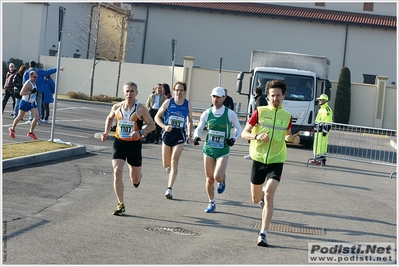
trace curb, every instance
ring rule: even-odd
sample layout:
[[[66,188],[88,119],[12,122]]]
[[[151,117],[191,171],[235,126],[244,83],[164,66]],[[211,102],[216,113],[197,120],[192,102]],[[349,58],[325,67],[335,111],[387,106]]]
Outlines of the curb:
[[[14,167],[18,167],[47,161],[70,157],[78,155],[86,154],[86,146],[80,145],[76,145],[75,147],[67,148],[49,152],[45,152],[37,154],[26,156],[8,159],[2,161],[3,170]]]

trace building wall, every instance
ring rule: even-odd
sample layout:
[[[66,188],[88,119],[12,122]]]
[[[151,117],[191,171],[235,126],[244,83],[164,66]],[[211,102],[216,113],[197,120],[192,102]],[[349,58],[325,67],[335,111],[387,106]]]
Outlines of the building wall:
[[[38,60],[40,53],[40,48],[42,37],[41,33],[42,27],[42,13],[43,5],[31,3],[15,3],[5,4],[4,2],[2,12],[2,39],[3,61],[7,61],[11,58],[17,58],[25,60],[23,61]],[[38,19],[32,19],[32,14],[36,14]]]
[[[147,20],[147,5],[134,2],[132,9],[135,21],[131,22],[132,26],[139,26],[140,35],[135,32],[135,46],[128,51],[125,61],[129,62],[160,65],[171,65],[171,39],[177,39],[175,65],[183,65],[182,57],[187,55],[196,57],[195,65],[205,68],[219,68],[219,59],[223,57],[223,70],[249,71],[250,54],[251,50],[287,51],[326,56],[331,61],[330,80],[338,80],[340,71],[343,65],[350,68],[353,82],[363,82],[363,74],[382,74],[389,77],[388,84],[397,83],[397,49],[396,30],[349,25],[348,30],[347,46],[345,51],[346,25],[333,23],[290,19],[260,17],[252,15],[190,10],[168,7],[161,8],[154,6],[149,7]],[[88,58],[84,48],[80,47],[65,31],[78,32],[78,24],[86,20],[90,10],[84,3],[61,3],[57,2],[39,3],[17,3],[10,2],[2,4],[3,19],[3,62],[12,57],[26,61],[37,60],[40,55],[47,55],[52,45],[58,46],[58,10],[61,5],[66,8],[61,56],[71,58],[78,48],[82,58]],[[362,3],[334,3],[326,2],[324,9],[358,12],[362,13]],[[381,3],[375,2],[373,14],[381,14],[396,15],[396,3]],[[313,8],[314,3],[298,3],[298,6],[307,5]],[[148,24],[145,29],[145,20]],[[297,3],[289,3],[296,6]],[[35,13],[35,19],[31,18]]]
[[[137,45],[128,52],[129,61],[140,63],[170,65],[171,61],[171,39],[177,39],[176,55],[178,59],[175,64],[182,64],[183,55],[189,55],[196,58],[195,65],[205,68],[219,68],[219,58],[223,57],[223,68],[229,70],[249,71],[250,55],[252,49],[271,51],[286,51],[325,56],[331,60],[330,79],[337,80],[342,66],[350,67],[353,82],[363,82],[363,74],[383,74],[389,77],[388,83],[397,82],[396,52],[397,48],[396,30],[375,28],[352,25],[348,26],[347,44],[345,42],[347,29],[346,25],[327,22],[262,17],[250,15],[203,11],[165,7],[149,6],[147,19],[147,7],[139,4],[134,4],[132,10],[136,19],[147,20],[147,29],[142,21],[135,23],[145,34],[145,45],[144,49],[144,36],[137,38]],[[343,11],[346,3],[340,3]],[[142,60],[144,50],[144,62]]]
[[[153,65],[149,64],[123,63],[118,96],[122,97],[122,84],[128,81],[132,81],[138,84],[139,93],[137,98],[141,103],[145,103],[150,92],[153,86],[158,83],[165,83],[171,84],[171,76],[172,70],[170,66]],[[371,127],[374,127],[377,92],[377,85],[364,84],[352,82],[351,89],[351,114],[349,124]],[[65,71],[59,73],[58,94],[66,94],[71,91],[89,94],[90,87],[91,67],[92,61],[85,59],[61,58],[60,67],[65,67]],[[208,108],[211,104],[210,92],[219,83],[219,69],[207,69],[193,67],[190,84],[187,95],[194,108],[199,108],[203,109]],[[94,95],[106,94],[104,95],[114,96],[116,91],[116,81],[118,66],[116,62],[101,61],[96,68],[94,87]],[[236,104],[236,111],[247,112],[248,96],[240,95],[236,92],[236,86],[238,71],[229,71],[223,70],[221,76],[221,86],[228,89],[230,95]],[[396,115],[397,101],[397,91],[396,87],[387,87],[383,114],[383,127],[387,129],[396,129],[397,113]],[[56,67],[57,62],[57,57],[45,56],[41,56],[39,61],[44,63],[44,68],[49,68]],[[175,67],[174,72],[174,82],[180,81],[184,81],[183,75],[184,71],[183,67]],[[337,81],[332,81],[332,92],[329,104],[334,109]],[[249,78],[246,74],[243,83],[243,93],[248,92],[249,84]],[[52,75],[55,81],[57,75]],[[237,109],[241,106],[240,110]]]

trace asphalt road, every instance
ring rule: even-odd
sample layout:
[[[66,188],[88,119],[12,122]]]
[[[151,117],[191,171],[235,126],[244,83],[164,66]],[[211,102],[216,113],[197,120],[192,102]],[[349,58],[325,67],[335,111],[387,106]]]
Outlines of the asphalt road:
[[[203,212],[207,204],[201,146],[186,146],[180,161],[179,171],[174,190],[174,200],[164,199],[167,182],[167,176],[161,162],[161,145],[143,144],[143,181],[136,190],[130,183],[126,166],[124,173],[126,216],[120,217],[111,215],[117,203],[112,186],[113,181],[111,163],[112,141],[102,142],[93,135],[103,130],[105,118],[111,106],[107,105],[68,101],[58,101],[55,137],[64,141],[87,146],[87,154],[3,171],[3,265],[31,264],[71,264],[94,265],[101,264],[160,265],[191,265],[204,264],[253,265],[282,264],[301,265],[308,264],[308,242],[397,242],[397,179],[388,179],[393,167],[329,159],[326,167],[312,166],[306,167],[307,158],[312,157],[312,151],[301,147],[288,146],[288,158],[284,168],[282,180],[276,194],[274,213],[268,239],[271,246],[267,248],[256,246],[261,213],[260,207],[251,203],[249,176],[252,161],[242,159],[248,152],[248,143],[242,140],[233,146],[227,170],[226,191],[220,195],[216,194],[217,213],[209,214]],[[7,132],[11,119],[6,108],[3,118],[3,144],[30,140],[25,135],[28,128],[25,124],[19,124],[16,131],[17,139],[11,139]],[[51,125],[38,125],[35,134],[42,140],[49,140]]]

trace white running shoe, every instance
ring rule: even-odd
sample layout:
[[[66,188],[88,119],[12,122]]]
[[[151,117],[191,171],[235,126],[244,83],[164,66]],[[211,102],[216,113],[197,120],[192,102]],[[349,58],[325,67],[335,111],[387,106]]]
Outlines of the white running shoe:
[[[251,159],[250,155],[246,155],[245,157],[244,155],[244,159],[248,160],[252,160]]]
[[[165,193],[165,198],[170,199],[174,198],[172,196],[172,189],[168,188]]]
[[[260,246],[268,247],[268,245],[267,238],[265,234],[259,233],[258,236],[258,240],[257,245]]]

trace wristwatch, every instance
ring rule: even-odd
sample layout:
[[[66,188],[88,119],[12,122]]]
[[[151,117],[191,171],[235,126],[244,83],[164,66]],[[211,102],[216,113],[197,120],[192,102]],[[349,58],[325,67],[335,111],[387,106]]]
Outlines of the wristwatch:
[[[256,133],[254,139],[257,140],[258,133],[257,135]]]
[[[141,129],[138,131],[141,136],[144,134],[144,131]]]

